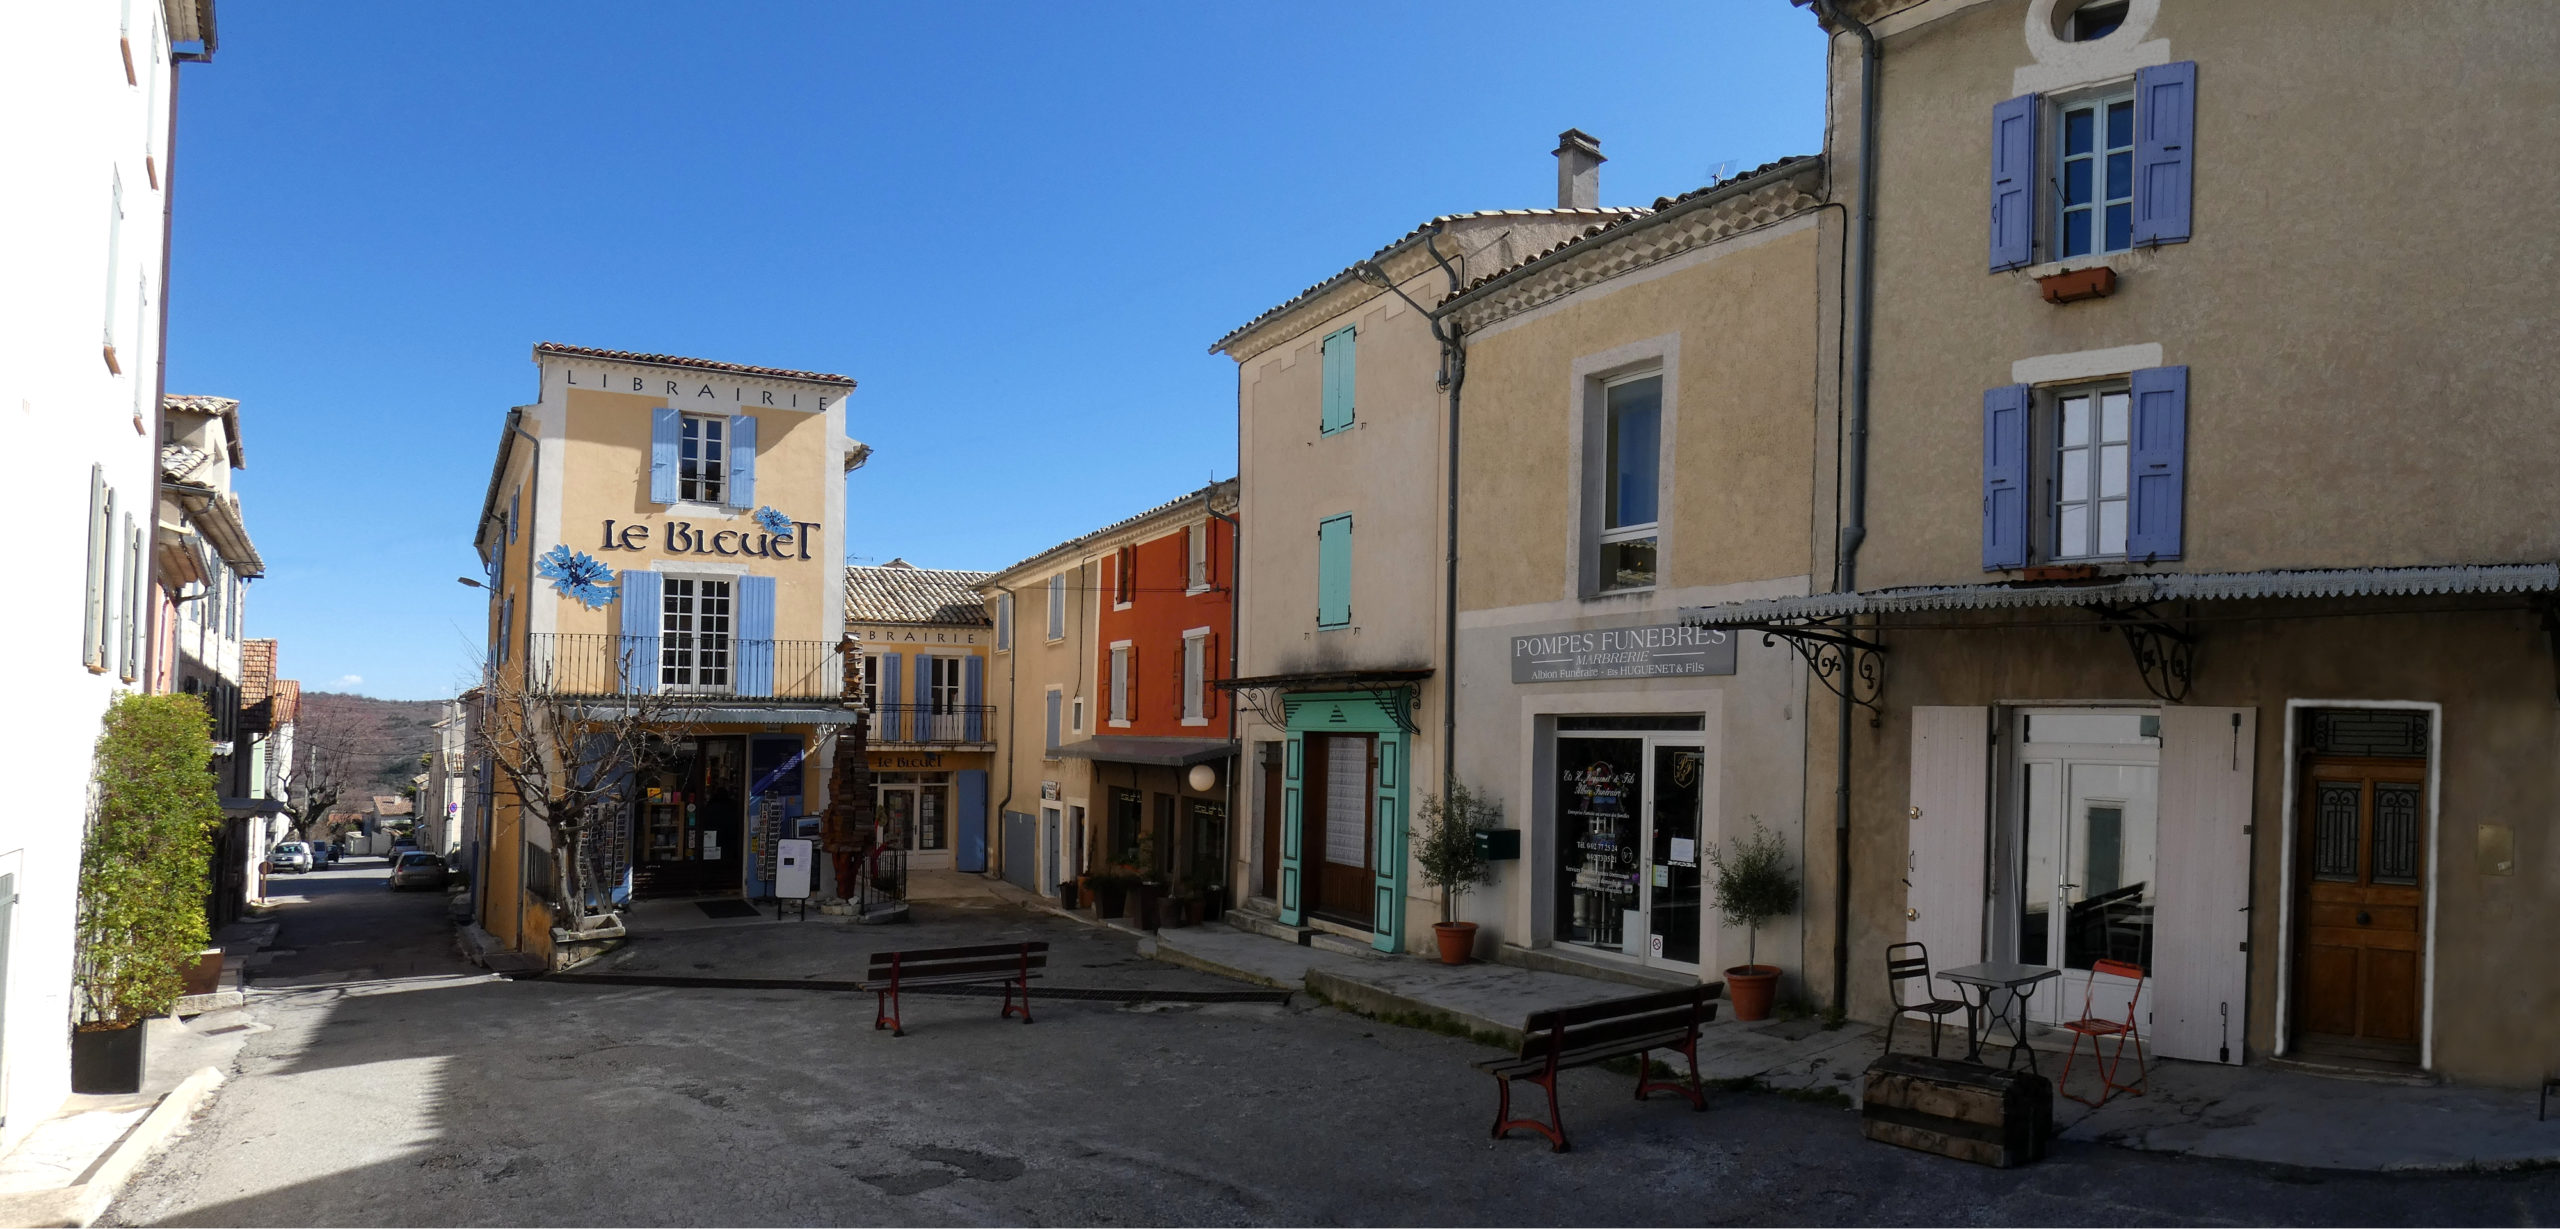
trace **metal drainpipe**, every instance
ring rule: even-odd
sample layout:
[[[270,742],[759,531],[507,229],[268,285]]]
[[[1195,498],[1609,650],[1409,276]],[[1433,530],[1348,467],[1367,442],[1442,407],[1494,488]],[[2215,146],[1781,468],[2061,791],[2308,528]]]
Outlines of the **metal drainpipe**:
[[[1854,307],[1855,346],[1850,359],[1850,398],[1843,517],[1839,533],[1835,591],[1856,591],[1856,557],[1866,535],[1865,512],[1873,287],[1877,66],[1881,50],[1871,29],[1842,11],[1837,0],[1811,0],[1823,21],[1848,30],[1861,42],[1857,284]],[[1847,1011],[1851,865],[1850,853],[1852,725],[1855,706],[1844,696],[1840,702],[1836,735],[1835,858],[1836,893],[1834,926],[1832,999],[1835,1010]]]
[[[1238,613],[1240,609],[1241,568],[1235,564],[1240,550],[1240,524],[1235,516],[1220,513],[1210,504],[1204,502],[1204,508],[1211,517],[1228,525],[1230,532],[1229,596],[1230,610],[1228,679],[1236,678]],[[1229,742],[1237,745],[1226,773],[1226,818],[1231,839],[1236,830],[1236,779],[1239,767],[1248,761],[1240,744],[1235,697],[1232,691],[1225,705]],[[1228,866],[1221,868],[1221,879],[1232,877],[1224,873],[1232,869],[1236,851],[1231,840],[1227,856]],[[1213,582],[1215,569],[1213,548],[1211,569]],[[1238,489],[1240,499],[1241,485],[1239,480]],[[1204,680],[1204,693],[1208,690]]]
[[[165,164],[161,169],[163,224],[157,354],[149,424],[136,421],[137,430],[147,430],[152,440],[148,486],[153,494],[146,523],[143,567],[149,572],[142,588],[148,605],[151,625],[145,636],[139,678],[141,692],[154,691],[163,654],[155,595],[159,587],[156,541],[158,523],[157,500],[160,449],[166,445],[163,404],[166,396],[170,282],[174,225],[174,188],[181,64],[212,62],[211,49],[201,52],[170,52],[170,62],[167,130],[162,150]],[[173,651],[177,631],[173,620],[169,633]],[[171,610],[175,610],[176,598],[172,595]]]
[[[1006,610],[1005,631],[1010,640],[1007,648],[1008,662],[1006,735],[1005,735],[1007,782],[1006,792],[998,805],[996,821],[995,859],[991,860],[990,871],[1001,880],[1001,859],[1004,854],[1002,832],[1004,819],[1017,785],[1018,768],[1015,756],[1015,732],[1018,715],[1018,693],[1019,635],[1017,623],[1018,605],[1014,589],[1009,586],[997,585],[1004,595]]]
[[[508,426],[511,431],[531,443],[533,450],[527,485],[531,509],[529,514],[538,525],[540,465],[539,439],[522,428],[521,412],[511,414]],[[515,938],[518,951],[524,951],[526,944],[524,929],[525,907],[525,887],[520,881],[515,887]],[[519,880],[523,877],[526,863],[522,850],[529,845],[524,799],[519,789],[518,798]],[[531,578],[538,535],[526,533],[527,577]],[[529,663],[511,651],[509,655],[517,667],[521,678],[529,676]],[[499,555],[501,562],[497,578],[501,587],[504,583],[503,548]],[[501,638],[511,638],[512,628],[501,626]],[[529,651],[530,637],[529,630],[523,638]],[[519,681],[520,695],[526,690],[524,683]],[[500,600],[493,589],[492,602]],[[527,627],[531,623],[528,610]]]

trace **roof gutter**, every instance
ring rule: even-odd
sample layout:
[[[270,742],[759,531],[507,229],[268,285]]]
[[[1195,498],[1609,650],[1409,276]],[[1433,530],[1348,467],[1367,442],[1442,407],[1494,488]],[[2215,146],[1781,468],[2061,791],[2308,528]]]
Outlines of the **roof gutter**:
[[[1812,0],[1813,8],[1827,26],[1846,29],[1861,41],[1857,208],[1857,271],[1853,310],[1854,346],[1850,355],[1849,398],[1841,525],[1839,529],[1834,588],[1841,593],[1855,592],[1857,556],[1866,534],[1865,520],[1871,343],[1874,295],[1874,219],[1879,45],[1872,29],[1846,14],[1837,0]],[[1850,855],[1852,728],[1855,706],[1843,699],[1838,705],[1835,756],[1835,887],[1832,964],[1832,1003],[1835,1011],[1847,1011],[1851,867]]]

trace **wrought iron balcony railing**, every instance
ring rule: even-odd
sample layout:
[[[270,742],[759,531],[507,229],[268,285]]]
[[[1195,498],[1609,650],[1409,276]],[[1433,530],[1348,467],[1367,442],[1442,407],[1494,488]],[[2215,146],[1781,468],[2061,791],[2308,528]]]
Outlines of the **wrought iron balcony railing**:
[[[571,698],[611,698],[645,694],[699,695],[709,701],[837,701],[843,696],[844,654],[839,644],[815,641],[751,640],[716,635],[668,633],[656,636],[625,636],[610,634],[530,634],[526,685],[533,693]]]
[[[988,742],[995,727],[996,706],[936,705],[928,704],[878,704],[866,707],[871,716],[869,740],[873,745],[891,744],[906,745],[969,744]]]

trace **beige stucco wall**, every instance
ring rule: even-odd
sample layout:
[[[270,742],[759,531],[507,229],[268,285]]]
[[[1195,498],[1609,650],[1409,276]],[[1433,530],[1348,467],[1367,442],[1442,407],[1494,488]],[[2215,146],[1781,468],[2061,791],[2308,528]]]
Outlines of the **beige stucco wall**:
[[[1700,718],[1715,783],[1705,792],[1703,840],[1723,839],[1762,822],[1803,855],[1806,673],[1790,650],[1742,637],[1733,676],[1514,684],[1511,637],[1673,622],[1681,607],[1805,592],[1814,564],[1813,483],[1825,433],[1839,225],[1834,211],[1809,211],[1755,233],[1695,249],[1662,266],[1602,282],[1522,314],[1480,323],[1471,335],[1462,458],[1458,774],[1504,804],[1508,825],[1523,830],[1523,860],[1498,865],[1495,882],[1464,907],[1498,942],[1546,946],[1555,934],[1557,843],[1552,766],[1553,719],[1562,714],[1693,714]],[[1647,592],[1585,597],[1580,576],[1584,422],[1600,376],[1656,364],[1665,372],[1663,547],[1659,587]],[[1786,993],[1801,994],[1808,960],[1799,913],[1761,931],[1758,956],[1791,974]],[[1702,975],[1744,962],[1748,934],[1715,926],[1710,909]]]
[[[2301,608],[2239,603],[2212,612],[2231,620],[2206,623],[2191,704],[2255,708],[2257,721],[2247,1044],[2251,1059],[2272,1052],[2276,1039],[2279,953],[2290,946],[2282,925],[2284,839],[2299,820],[2284,811],[2286,701],[2430,701],[2441,704],[2440,808],[2426,857],[2433,868],[2436,930],[2429,967],[2433,988],[2435,1070],[2457,1080],[2524,1084],[2560,1063],[2560,1036],[2548,1024],[2560,1010],[2560,967],[2540,957],[2544,936],[2560,927],[2560,853],[2548,802],[2560,789],[2560,723],[2549,644],[2534,615],[2491,598],[2459,602],[2473,613],[2360,614],[2333,618],[2279,618]],[[1887,1004],[1882,947],[1902,939],[1912,705],[1987,705],[2060,696],[2151,705],[2121,637],[2105,627],[2080,626],[2037,631],[1890,631],[1895,661],[1881,724],[1855,723],[1851,1014],[1881,1020]],[[2511,825],[2516,849],[2513,874],[2484,874],[2474,853],[2480,824]],[[1814,868],[1827,903],[1831,877],[1827,849]],[[1813,764],[1817,793],[1827,787],[1829,761]],[[2351,609],[2388,612],[2390,601],[2367,601]],[[2028,622],[2087,619],[2069,610]]]
[[[2400,0],[2275,3],[2163,0],[2146,38],[2198,66],[2193,241],[2120,257],[2117,295],[2056,308],[2021,274],[1987,272],[1989,114],[2029,65],[2028,0],[1992,0],[1887,36],[1882,64],[1871,510],[1861,587],[1980,580],[1981,392],[2010,382],[2015,359],[2157,342],[2165,363],[2191,366],[2184,570],[2541,560],[2560,554],[2560,492],[2543,473],[2560,440],[2548,403],[2548,201],[2560,186],[2560,166],[2545,154],[2560,118],[2560,29],[2540,7],[2467,0],[2430,6],[2421,20]],[[1834,40],[1834,141],[1854,140],[1855,40]]]
[[[1062,742],[1090,735],[1072,729],[1074,697],[1086,695],[1088,724],[1093,716],[1092,697],[1099,692],[1092,679],[1093,583],[1100,573],[1092,560],[1081,555],[996,575],[982,589],[992,613],[998,593],[1010,586],[1015,596],[1013,647],[989,654],[989,700],[1011,709],[999,722],[990,797],[999,822],[1004,811],[1040,816],[1043,782],[1056,782],[1060,797],[1047,803],[1061,809],[1061,862],[1070,839],[1062,827],[1068,806],[1097,809],[1090,794],[1090,761],[1046,756],[1046,690],[1054,684],[1061,692],[1060,729]],[[1062,638],[1047,638],[1051,576],[1068,576]],[[1047,881],[1045,842],[1035,824],[1034,886]]]

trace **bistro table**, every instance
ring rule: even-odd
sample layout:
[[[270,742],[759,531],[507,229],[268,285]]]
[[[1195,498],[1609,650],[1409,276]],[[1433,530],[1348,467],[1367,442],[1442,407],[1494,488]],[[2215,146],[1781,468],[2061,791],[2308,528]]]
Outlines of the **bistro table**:
[[[2058,968],[2007,962],[1987,962],[1940,971],[1935,975],[1957,984],[1967,999],[1968,1043],[1967,1061],[1979,1063],[1984,1045],[1989,1036],[1991,1020],[2007,1022],[2013,1038],[2008,1065],[2024,1054],[2031,1072],[2040,1074],[2025,1036],[2027,1002],[2038,983],[2060,977]],[[2008,1003],[1995,1009],[1992,996],[2002,990],[2011,994]]]

